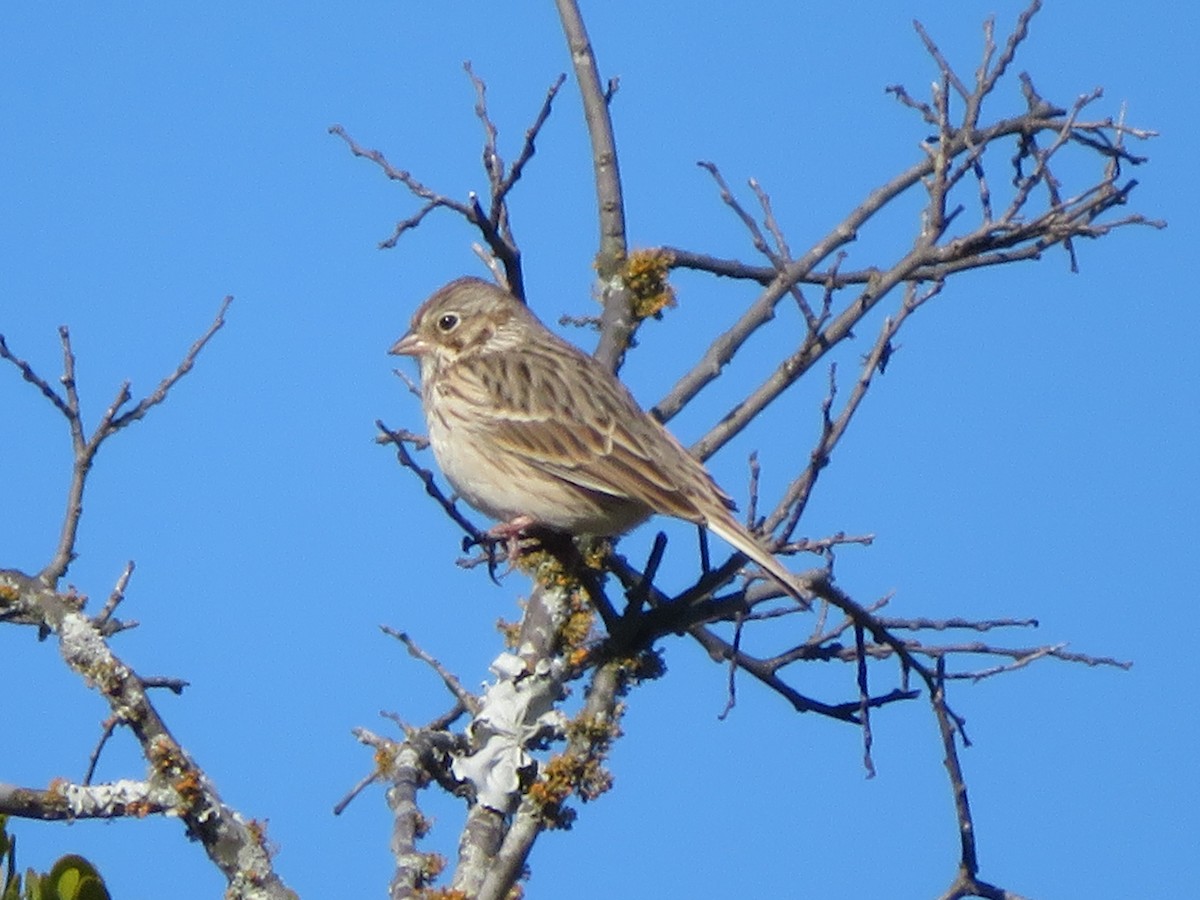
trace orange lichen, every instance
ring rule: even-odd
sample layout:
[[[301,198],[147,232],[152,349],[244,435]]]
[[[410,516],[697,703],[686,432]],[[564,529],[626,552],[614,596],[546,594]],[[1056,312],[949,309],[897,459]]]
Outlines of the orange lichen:
[[[550,828],[569,828],[575,816],[575,812],[564,806],[565,802],[573,792],[581,762],[570,754],[562,754],[551,758],[544,768],[541,777],[531,785],[528,791],[528,798],[537,805],[542,817]]]
[[[498,619],[496,623],[496,627],[502,638],[506,647],[511,650],[517,648],[521,626],[519,621],[510,621],[503,619]]]
[[[373,755],[376,770],[380,775],[387,776],[394,766],[399,746],[389,742],[377,746]]]
[[[675,292],[668,282],[669,273],[673,258],[671,254],[662,250],[638,250],[629,255],[626,261],[622,276],[625,285],[632,295],[632,312],[639,320],[651,317],[660,317],[664,309],[676,306]]]
[[[444,888],[424,888],[415,892],[413,896],[419,900],[468,900],[468,896],[463,890]]]
[[[438,877],[446,867],[447,862],[445,857],[437,853],[428,853],[423,855],[423,861],[420,873],[420,878],[426,883]]]
[[[568,654],[568,663],[574,668],[578,668],[584,665],[589,656],[589,650],[585,647],[577,647]]]
[[[573,590],[570,596],[570,607],[567,617],[560,630],[560,639],[563,650],[569,653],[580,648],[590,637],[595,616],[595,612],[592,606],[586,601],[583,590]]]

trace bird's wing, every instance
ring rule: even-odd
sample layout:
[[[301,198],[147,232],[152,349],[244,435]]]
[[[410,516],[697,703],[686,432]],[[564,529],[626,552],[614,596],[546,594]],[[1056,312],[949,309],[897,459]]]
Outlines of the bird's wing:
[[[714,504],[727,509],[734,505],[709,476],[706,470],[655,420],[641,409],[621,383],[592,359],[565,342],[547,349],[556,356],[545,364],[534,355],[508,363],[512,368],[503,380],[508,392],[500,391],[499,384],[485,386],[490,396],[489,436],[504,451],[521,455],[532,466],[585,489],[640,503],[656,512],[700,523],[706,520],[705,507]]]

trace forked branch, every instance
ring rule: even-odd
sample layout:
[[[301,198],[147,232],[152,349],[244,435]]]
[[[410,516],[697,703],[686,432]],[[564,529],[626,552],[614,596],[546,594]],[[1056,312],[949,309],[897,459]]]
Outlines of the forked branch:
[[[0,357],[9,361],[20,370],[24,379],[34,385],[66,418],[71,437],[74,461],[64,520],[56,550],[39,575],[49,587],[54,587],[66,573],[73,558],[86,480],[99,450],[105,441],[122,429],[144,417],[152,408],[165,400],[171,388],[192,369],[199,354],[225,322],[225,314],[233,298],[226,297],[209,327],[193,344],[174,371],[164,378],[154,390],[128,409],[123,408],[131,401],[130,383],[124,383],[90,436],[86,435],[76,386],[75,359],[67,326],[60,327],[59,334],[64,359],[61,394],[44,379],[35,373],[27,362],[15,356],[0,334]]]
[[[428,214],[439,208],[449,209],[462,217],[480,233],[490,253],[483,254],[485,263],[495,272],[502,270],[504,286],[518,297],[524,299],[524,282],[519,245],[511,227],[508,205],[510,194],[536,150],[536,140],[549,116],[553,101],[565,80],[561,74],[549,87],[531,126],[526,130],[523,143],[513,164],[506,168],[500,154],[497,141],[499,131],[487,109],[485,84],[468,63],[464,67],[476,93],[475,112],[485,130],[482,163],[489,187],[488,210],[484,209],[476,192],[469,192],[465,201],[454,199],[425,185],[408,171],[393,166],[380,150],[367,149],[358,144],[341,125],[331,125],[328,131],[344,140],[353,155],[373,162],[389,179],[403,184],[412,195],[423,202],[417,212],[397,223],[391,235],[379,243],[381,249],[392,248],[406,232],[418,226]]]
[[[58,545],[50,561],[37,576],[0,568],[0,621],[36,626],[42,633],[54,635],[66,664],[105,699],[111,711],[82,783],[56,782],[47,790],[0,785],[0,813],[43,819],[113,818],[166,814],[182,819],[190,837],[199,840],[228,881],[227,897],[281,900],[294,896],[274,871],[265,829],[223,802],[209,778],[168,729],[149,696],[149,690],[161,686],[180,693],[185,683],[176,679],[142,677],[112,652],[108,638],[134,623],[120,623],[112,615],[125,596],[134,564],[128,563],[100,612],[92,618],[84,614],[85,599],[73,591],[61,592],[56,588],[72,562],[87,478],[99,450],[107,440],[166,400],[171,389],[193,368],[197,358],[223,324],[231,298],[226,297],[209,328],[193,343],[177,367],[151,392],[131,406],[130,384],[124,383],[90,435],[86,431],[76,383],[75,356],[67,327],[59,330],[64,362],[61,393],[14,353],[0,336],[0,356],[10,361],[66,419],[74,453],[67,507]],[[127,727],[139,742],[148,767],[147,778],[100,785],[90,783],[97,757],[117,727]]]

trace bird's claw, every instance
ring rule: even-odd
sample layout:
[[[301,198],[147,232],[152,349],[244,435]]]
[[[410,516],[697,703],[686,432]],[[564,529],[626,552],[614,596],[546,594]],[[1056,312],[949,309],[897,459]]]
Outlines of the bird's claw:
[[[478,546],[482,548],[486,557],[489,576],[494,583],[499,585],[499,580],[496,574],[499,560],[496,550],[498,545],[503,544],[505,548],[504,557],[508,564],[499,577],[507,575],[512,569],[516,561],[528,548],[528,544],[522,539],[527,537],[526,531],[536,523],[529,516],[522,516],[507,522],[497,524],[485,532],[464,536],[462,543],[463,552],[469,552],[471,548]]]

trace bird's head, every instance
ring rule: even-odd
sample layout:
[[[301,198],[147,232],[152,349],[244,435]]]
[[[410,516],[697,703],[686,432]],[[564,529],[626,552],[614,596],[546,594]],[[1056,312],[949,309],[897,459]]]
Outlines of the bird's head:
[[[439,289],[417,309],[412,318],[409,331],[392,346],[389,352],[394,355],[411,356],[423,361],[450,362],[465,354],[503,349],[516,343],[533,316],[520,301],[498,286],[473,277],[463,277]]]

